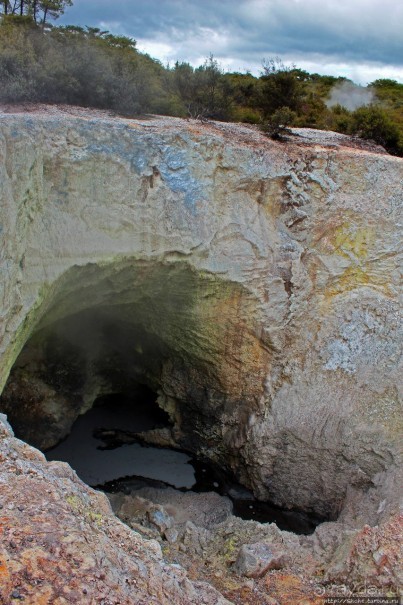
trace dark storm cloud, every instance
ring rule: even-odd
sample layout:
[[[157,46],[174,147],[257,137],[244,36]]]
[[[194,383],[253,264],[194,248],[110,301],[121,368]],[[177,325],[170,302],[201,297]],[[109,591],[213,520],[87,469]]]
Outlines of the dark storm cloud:
[[[309,65],[311,70],[317,65],[320,72],[327,65],[354,65],[382,70],[389,69],[395,77],[400,73],[403,79],[403,3],[396,0],[286,0],[179,0],[107,0],[74,0],[74,7],[67,10],[63,22],[101,26],[115,33],[124,33],[138,39],[139,47],[164,60],[185,60],[196,62],[211,53],[235,69],[237,64],[256,70],[263,58],[278,55],[296,63]]]

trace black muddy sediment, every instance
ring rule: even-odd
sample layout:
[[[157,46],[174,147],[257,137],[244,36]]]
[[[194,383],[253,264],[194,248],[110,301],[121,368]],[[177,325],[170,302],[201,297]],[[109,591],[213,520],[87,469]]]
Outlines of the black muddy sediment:
[[[99,398],[92,409],[76,420],[68,437],[55,447],[47,451],[46,455],[49,460],[64,460],[74,468],[81,479],[91,486],[106,492],[131,494],[143,487],[172,487],[182,491],[206,492],[213,491],[230,498],[233,504],[233,513],[244,519],[250,519],[263,523],[275,522],[279,528],[301,534],[310,534],[323,519],[298,511],[283,510],[269,503],[256,500],[251,492],[239,485],[225,472],[205,460],[200,460],[188,452],[143,444],[140,432],[169,425],[169,418],[156,404],[156,395],[145,386],[140,386],[136,396],[136,406],[128,395],[116,394]]]

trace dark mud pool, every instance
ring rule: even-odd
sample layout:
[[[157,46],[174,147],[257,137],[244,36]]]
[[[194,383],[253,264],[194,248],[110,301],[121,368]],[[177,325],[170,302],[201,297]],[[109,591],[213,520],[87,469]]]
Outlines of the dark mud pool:
[[[120,492],[129,493],[146,486],[173,487],[182,491],[191,490],[197,492],[215,491],[232,499],[234,514],[244,519],[251,519],[264,523],[276,522],[279,528],[301,534],[311,534],[322,520],[302,512],[282,510],[268,503],[256,500],[253,494],[230,478],[224,471],[213,466],[205,460],[199,460],[187,452],[147,445],[142,442],[141,432],[170,425],[168,417],[156,404],[156,394],[146,387],[141,387],[136,394],[136,400],[119,393],[98,398],[91,409],[76,420],[69,435],[59,444],[45,453],[48,460],[61,460],[69,463],[83,481],[89,485],[106,492]]]

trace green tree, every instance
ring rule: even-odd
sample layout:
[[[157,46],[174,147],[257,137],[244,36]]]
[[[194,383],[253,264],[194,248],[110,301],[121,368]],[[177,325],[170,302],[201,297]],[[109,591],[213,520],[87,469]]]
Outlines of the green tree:
[[[40,23],[44,26],[48,18],[56,19],[63,15],[65,11],[66,7],[73,6],[73,0],[32,0],[30,4],[31,4],[33,13],[33,17],[36,23],[40,18]]]
[[[91,107],[106,108],[128,115],[150,112],[161,112],[166,98],[162,85],[163,66],[146,55],[139,54],[135,48],[136,42],[132,39],[113,35],[95,28],[83,28],[75,26],[43,28],[25,15],[17,19],[28,19],[26,26],[17,23],[8,15],[0,24],[0,101],[9,102],[29,101],[51,103],[67,103]]]
[[[351,120],[350,133],[358,135],[362,138],[372,140],[392,153],[398,153],[401,148],[399,141],[399,130],[385,111],[379,107],[375,106],[360,107],[351,114]]]
[[[203,65],[195,69],[190,64],[177,62],[173,70],[173,80],[175,91],[178,95],[182,103],[186,113],[189,117],[203,119],[209,118],[216,119],[225,119],[229,118],[231,100],[230,93],[230,83],[225,79],[222,70],[217,62],[211,54]]]
[[[238,73],[226,73],[223,77],[227,85],[227,89],[231,99],[231,118],[235,121],[257,124],[261,122],[261,115],[257,106],[257,100],[259,80],[249,72],[245,73]]]
[[[33,19],[34,23],[39,23],[44,27],[49,19],[56,19],[64,14],[66,8],[73,5],[73,0],[21,0],[17,1],[3,0],[2,5],[2,10],[5,15],[16,15],[23,16],[25,15]]]
[[[282,108],[286,107],[295,112],[300,109],[303,97],[305,76],[306,72],[302,72],[294,66],[285,66],[279,58],[264,60],[263,67],[263,73],[260,79],[261,83],[260,101],[260,105],[264,118],[268,117],[278,110]]]
[[[276,110],[262,126],[262,130],[268,134],[272,139],[277,140],[283,140],[284,136],[291,133],[290,127],[293,123],[295,119],[296,115],[289,107],[283,107]]]
[[[338,132],[347,134],[352,132],[352,113],[342,105],[337,104],[328,109],[329,122],[328,124],[329,128]]]

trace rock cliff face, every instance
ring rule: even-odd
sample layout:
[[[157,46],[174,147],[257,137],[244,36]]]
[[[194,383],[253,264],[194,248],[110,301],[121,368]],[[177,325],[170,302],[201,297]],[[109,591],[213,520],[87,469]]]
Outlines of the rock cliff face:
[[[247,127],[214,123],[202,125],[177,119],[122,120],[88,112],[0,114],[1,243],[0,350],[0,379],[5,388],[0,406],[23,436],[41,447],[52,445],[65,435],[79,413],[90,407],[96,395],[139,380],[148,382],[159,394],[159,403],[172,416],[172,442],[202,454],[231,471],[261,499],[268,498],[277,504],[335,518],[346,503],[375,492],[373,499],[393,508],[391,483],[399,460],[398,435],[401,428],[398,401],[399,356],[398,279],[399,205],[402,199],[403,160],[353,147],[347,137],[302,133],[286,144],[274,143]]]

